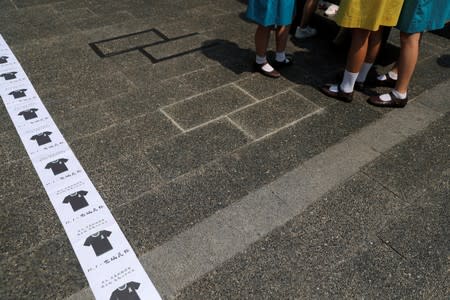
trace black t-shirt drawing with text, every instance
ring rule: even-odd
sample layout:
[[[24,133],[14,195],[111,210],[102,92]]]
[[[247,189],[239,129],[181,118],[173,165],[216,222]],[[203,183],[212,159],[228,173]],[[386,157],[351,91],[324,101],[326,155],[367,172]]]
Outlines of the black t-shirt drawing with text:
[[[29,120],[37,117],[36,111],[38,111],[38,109],[34,108],[32,108],[21,112],[17,115],[22,116],[23,116],[25,120]]]
[[[68,170],[67,166],[65,164],[68,160],[69,159],[62,158],[48,163],[45,167],[45,169],[50,169],[52,170],[54,175],[57,175]]]
[[[9,80],[16,79],[16,76],[17,72],[7,72],[9,73],[4,73],[0,74],[0,77],[2,77],[6,80]]]
[[[8,59],[7,61],[8,57],[6,56],[0,56],[0,64],[3,64],[8,62]]]
[[[78,192],[69,195],[64,198],[63,203],[68,204],[66,203],[70,203],[74,212],[89,205],[85,197],[88,193],[87,191],[76,191]]]
[[[139,290],[140,283],[136,282],[128,282],[128,283],[124,285],[117,288],[112,294],[110,298],[110,300],[140,300],[140,299],[136,291],[138,288]]]
[[[26,95],[25,91],[27,91],[27,89],[19,89],[21,90],[16,90],[9,93],[8,95],[12,95],[14,98],[14,99],[23,98],[21,97],[26,97]]]
[[[111,232],[109,231],[103,230],[89,236],[86,240],[84,244],[84,246],[92,246],[96,256],[99,256],[113,249],[108,239],[108,238],[111,234]]]
[[[35,135],[31,137],[31,140],[36,140],[36,141],[39,147],[40,146],[51,142],[51,140],[49,136],[53,133],[52,132],[46,131]]]

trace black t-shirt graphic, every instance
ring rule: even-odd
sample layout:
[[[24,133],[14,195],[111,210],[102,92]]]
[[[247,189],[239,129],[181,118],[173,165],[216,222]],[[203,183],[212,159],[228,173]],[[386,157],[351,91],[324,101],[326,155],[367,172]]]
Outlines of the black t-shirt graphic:
[[[41,133],[40,133],[31,137],[31,140],[36,140],[38,144],[38,146],[40,146],[51,142],[51,140],[49,136],[53,133],[52,132],[46,131]]]
[[[9,58],[6,56],[1,56],[0,59],[0,64],[3,64],[8,62],[7,59]]]
[[[51,162],[46,165],[45,169],[52,169],[54,175],[57,175],[68,170],[68,169],[65,164],[68,160],[69,159],[62,158]]]
[[[16,90],[12,92],[11,92],[7,95],[11,95],[15,98],[13,99],[23,98],[21,97],[26,97],[25,91],[27,91],[27,89],[19,89],[21,90]]]
[[[5,80],[9,80],[16,79],[16,75],[14,75],[18,73],[16,72],[10,72],[6,73],[0,74],[0,77],[4,77]]]
[[[135,282],[128,282],[128,283],[116,289],[112,294],[110,298],[110,300],[140,300],[140,299],[136,291],[139,287],[141,283]]]
[[[92,246],[96,256],[99,256],[113,249],[109,241],[108,242],[108,238],[111,234],[112,233],[110,231],[103,230],[89,236],[86,240],[84,244],[84,246]]]
[[[37,118],[36,111],[38,111],[38,109],[34,108],[32,108],[21,112],[17,115],[22,116],[23,116],[25,120],[29,120],[35,118]]]
[[[85,191],[76,191],[78,192],[69,195],[64,198],[63,203],[68,204],[66,203],[70,203],[74,212],[89,205],[84,196],[89,192]]]

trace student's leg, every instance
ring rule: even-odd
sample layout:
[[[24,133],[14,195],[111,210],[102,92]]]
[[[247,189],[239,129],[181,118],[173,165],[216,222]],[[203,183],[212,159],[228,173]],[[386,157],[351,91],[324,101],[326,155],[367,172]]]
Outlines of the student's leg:
[[[375,32],[371,32],[369,37],[368,44],[368,48],[367,53],[362,66],[357,77],[356,82],[361,83],[365,82],[366,78],[376,59],[378,55],[381,46],[383,35],[383,27],[379,27],[381,28]]]
[[[260,57],[266,57],[266,53],[269,41],[270,35],[270,28],[259,25],[258,24],[255,34],[255,41],[256,55]]]
[[[318,3],[318,0],[307,0],[305,4],[303,9],[302,18],[300,24],[297,28],[295,33],[295,37],[299,39],[301,39],[311,37],[317,34],[317,30],[313,28],[309,27],[309,25],[312,15],[313,15]]]
[[[256,66],[258,71],[264,75],[271,77],[276,78],[280,77],[280,73],[278,72],[268,63],[266,55],[268,45],[269,41],[271,28],[258,25],[255,35],[256,60]]]
[[[405,33],[400,33],[401,43],[400,56],[397,64],[398,78],[395,84],[395,88],[389,93],[370,97],[369,101],[370,103],[378,106],[395,107],[404,107],[407,103],[407,94],[409,83],[414,72],[418,57],[421,33],[415,33],[411,34]]]
[[[419,51],[419,43],[421,34],[419,33],[407,34],[409,33],[401,33],[400,36],[401,41],[401,45],[400,56],[398,62],[398,78],[397,82],[394,89],[400,93],[407,93],[409,83],[412,77],[418,59]]]

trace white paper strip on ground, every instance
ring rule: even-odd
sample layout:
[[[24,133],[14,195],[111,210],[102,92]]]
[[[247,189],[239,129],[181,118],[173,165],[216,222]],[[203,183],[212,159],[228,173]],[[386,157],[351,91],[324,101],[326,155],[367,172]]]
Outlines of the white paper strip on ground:
[[[126,238],[99,194],[67,143],[37,94],[22,67],[1,35],[0,36],[0,95],[36,171],[62,224],[96,299],[111,299],[115,300],[128,299],[162,299],[140,263]]]

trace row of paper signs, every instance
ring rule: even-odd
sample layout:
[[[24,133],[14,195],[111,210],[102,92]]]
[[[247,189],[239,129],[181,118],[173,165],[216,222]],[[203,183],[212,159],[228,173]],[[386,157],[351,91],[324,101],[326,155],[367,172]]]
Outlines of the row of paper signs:
[[[0,95],[36,171],[62,224],[96,299],[111,299],[115,300],[132,299],[160,299],[160,296],[139,261],[126,238],[101,197],[77,159],[46,109],[20,64],[0,34]]]

